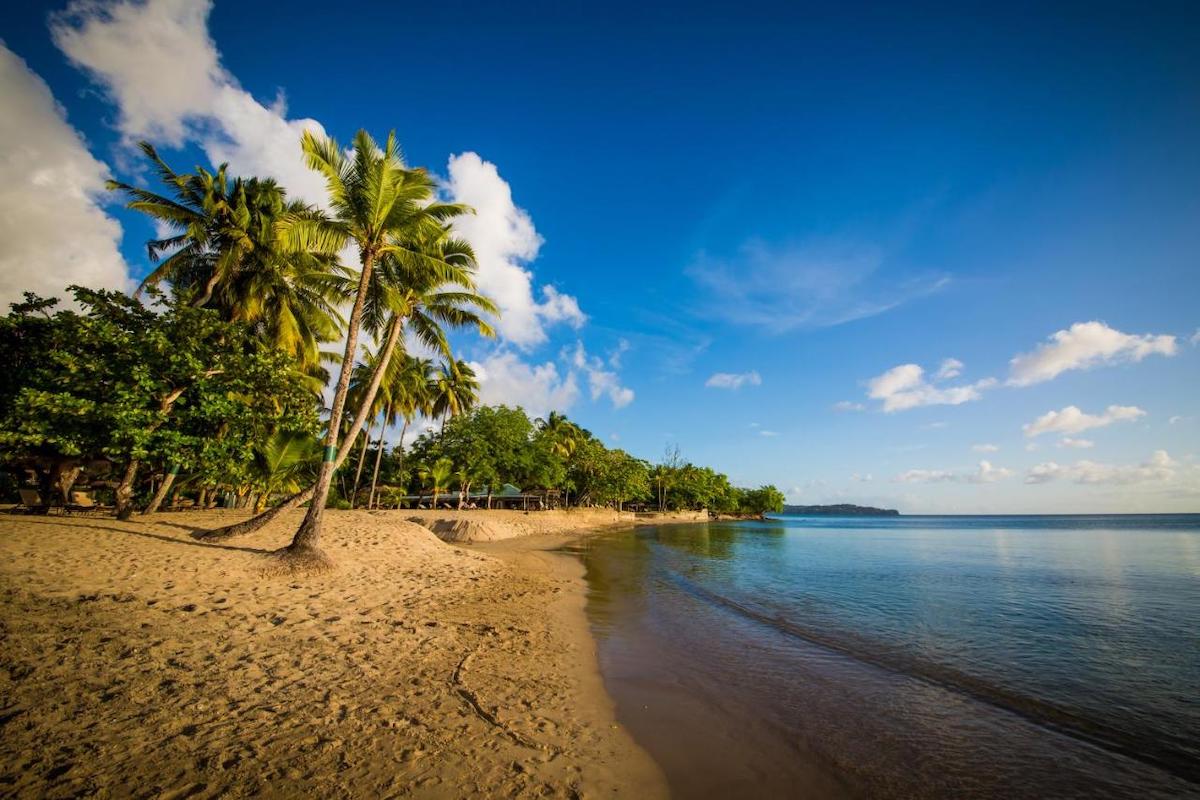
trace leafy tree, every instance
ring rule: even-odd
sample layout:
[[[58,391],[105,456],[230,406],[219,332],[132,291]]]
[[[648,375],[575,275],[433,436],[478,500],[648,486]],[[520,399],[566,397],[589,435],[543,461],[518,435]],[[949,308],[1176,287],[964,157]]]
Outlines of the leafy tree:
[[[138,468],[149,458],[206,465],[215,461],[212,439],[234,449],[226,455],[233,461],[248,462],[250,441],[262,424],[286,424],[297,430],[316,422],[313,401],[289,357],[263,344],[244,326],[221,322],[216,312],[154,297],[160,307],[154,309],[120,293],[71,287],[80,312],[66,310],[51,314],[54,304],[37,298],[16,306],[0,325],[0,373],[17,376],[4,382],[0,405],[0,441],[5,459],[43,467],[45,493],[64,470],[95,459],[107,459],[123,468],[115,491],[119,516],[129,516]],[[224,440],[211,434],[220,427],[235,434]]]
[[[479,384],[471,367],[464,361],[451,359],[442,364],[433,381],[431,411],[434,416],[441,418],[443,432],[448,419],[470,411],[478,401]]]
[[[757,514],[776,513],[781,512],[786,501],[786,496],[773,485],[768,485],[753,489],[738,489],[738,495],[737,511],[748,514]]]
[[[439,495],[449,491],[450,480],[453,474],[453,463],[449,458],[443,457],[430,464],[421,466],[418,470],[418,475],[423,488],[432,494],[432,509],[437,507]]]

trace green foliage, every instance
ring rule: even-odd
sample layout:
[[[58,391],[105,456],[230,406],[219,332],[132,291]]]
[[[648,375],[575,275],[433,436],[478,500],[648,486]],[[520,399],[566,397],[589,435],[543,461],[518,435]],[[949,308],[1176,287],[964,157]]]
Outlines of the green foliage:
[[[79,310],[50,311],[55,307],[44,302],[18,304],[0,323],[0,445],[6,462],[36,463],[106,459],[122,464],[134,460],[150,460],[206,475],[210,482],[237,483],[246,477],[256,447],[273,430],[313,432],[318,424],[314,400],[292,358],[266,345],[245,326],[223,322],[215,311],[155,297],[156,308],[119,293],[71,287]]]
[[[771,484],[754,489],[739,489],[737,510],[741,513],[754,514],[777,513],[782,511],[786,499],[783,493]]]

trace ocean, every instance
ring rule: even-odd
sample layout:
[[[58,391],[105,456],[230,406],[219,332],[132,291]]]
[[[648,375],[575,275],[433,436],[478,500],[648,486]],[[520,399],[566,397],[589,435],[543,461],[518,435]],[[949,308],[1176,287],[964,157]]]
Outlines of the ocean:
[[[678,797],[981,797],[1200,797],[1200,515],[903,517],[891,518],[780,517],[776,519],[645,528],[596,537],[573,546],[587,567],[589,617],[597,639],[601,668],[620,720],[661,765]]]

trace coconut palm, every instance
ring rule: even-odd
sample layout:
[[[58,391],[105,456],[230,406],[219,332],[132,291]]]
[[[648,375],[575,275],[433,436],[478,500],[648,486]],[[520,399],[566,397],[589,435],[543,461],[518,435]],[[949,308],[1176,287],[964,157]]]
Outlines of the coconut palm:
[[[189,298],[192,305],[215,308],[226,320],[248,323],[266,342],[296,357],[302,370],[311,371],[320,364],[319,344],[340,338],[343,321],[335,306],[348,295],[347,271],[337,264],[337,252],[308,246],[290,247],[279,237],[277,224],[282,217],[320,217],[309,205],[287,200],[284,190],[268,178],[229,179],[224,163],[213,174],[199,166],[194,173],[177,174],[147,142],[140,145],[170,196],[111,180],[107,186],[128,196],[127,207],[141,212],[168,228],[171,234],[148,241],[149,257],[158,264],[137,289],[139,294],[148,286],[169,282],[178,295]]]
[[[442,224],[417,233],[401,248],[385,253],[371,273],[363,303],[363,326],[378,339],[384,337],[370,378],[357,398],[358,411],[348,430],[356,433],[378,412],[374,399],[382,385],[394,353],[408,336],[448,357],[450,351],[445,328],[472,326],[482,336],[494,336],[494,331],[480,314],[498,312],[492,302],[476,293],[473,278],[475,264],[471,246],[451,235],[448,227]],[[267,513],[200,535],[207,540],[220,540],[250,533],[261,528],[277,515],[310,499],[316,486],[295,495]],[[337,451],[334,470],[347,458],[356,436],[346,436]],[[404,412],[405,426],[417,412],[430,414],[423,406]]]
[[[411,419],[418,414],[428,414],[431,407],[431,385],[434,374],[432,360],[406,356],[393,362],[399,365],[397,373],[387,386],[387,400],[384,412],[384,426],[378,442],[368,502],[368,509],[374,504],[384,444],[384,434],[389,425],[394,425],[398,417],[403,420],[399,441],[401,447]]]
[[[431,508],[436,509],[439,496],[441,493],[449,490],[449,485],[453,472],[453,462],[447,457],[442,457],[431,465],[424,465],[418,469],[418,476],[423,488],[427,488],[432,494]]]
[[[439,282],[453,270],[445,260],[430,256],[423,250],[428,241],[444,235],[445,223],[468,210],[462,205],[433,202],[437,186],[424,170],[406,168],[393,132],[381,148],[364,130],[356,135],[352,154],[347,155],[333,138],[318,138],[306,130],[302,139],[302,150],[309,166],[324,176],[332,218],[317,218],[312,215],[284,216],[279,225],[280,237],[294,250],[338,251],[349,242],[357,247],[360,265],[359,280],[347,326],[347,341],[328,422],[325,455],[309,509],[290,546],[278,555],[297,569],[321,569],[332,565],[319,548],[322,518],[339,452],[338,440],[364,312],[377,264],[386,258],[433,274],[431,280]]]
[[[583,435],[581,429],[560,412],[552,411],[543,419],[538,419],[536,423],[539,429],[546,434],[550,443],[551,452],[564,459],[569,459]]]
[[[467,362],[452,359],[442,364],[435,377],[433,389],[432,415],[442,419],[441,427],[443,432],[448,419],[471,410],[478,401],[479,383],[473,371]]]
[[[297,490],[301,481],[314,474],[319,464],[321,453],[320,441],[311,435],[303,433],[276,431],[261,444],[255,448],[253,466],[256,482],[260,491],[256,511],[261,511],[273,494],[284,492],[290,493]]]

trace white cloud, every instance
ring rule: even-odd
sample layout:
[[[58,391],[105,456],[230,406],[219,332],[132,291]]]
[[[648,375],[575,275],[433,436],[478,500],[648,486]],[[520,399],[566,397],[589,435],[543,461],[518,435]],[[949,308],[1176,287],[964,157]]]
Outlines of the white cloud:
[[[956,405],[980,399],[984,390],[994,385],[995,381],[989,378],[971,384],[956,386],[943,386],[930,383],[925,379],[923,368],[916,364],[904,364],[893,368],[867,381],[869,398],[882,401],[882,410],[888,413],[929,405]]]
[[[893,482],[902,483],[918,483],[963,482],[977,484],[990,483],[1013,476],[1012,470],[994,465],[989,461],[981,459],[976,470],[969,472],[955,472],[943,470],[912,469],[902,473],[893,478]]]
[[[552,410],[565,411],[575,403],[580,394],[575,374],[572,370],[562,376],[553,361],[532,365],[523,361],[512,351],[499,351],[491,354],[481,361],[472,361],[471,365],[480,382],[480,400],[486,404],[503,404],[522,407],[533,416],[543,416]]]
[[[4,142],[0,154],[0,308],[7,312],[7,304],[21,299],[23,290],[46,296],[60,296],[69,284],[124,290],[131,288],[127,267],[119,251],[121,228],[98,204],[104,196],[108,167],[91,155],[79,133],[69,124],[46,83],[0,41],[0,142]]]
[[[561,322],[578,329],[587,321],[575,298],[547,285],[541,286],[541,301],[535,299],[533,274],[524,265],[536,258],[543,242],[527,212],[515,204],[510,186],[499,174],[497,167],[472,151],[450,157],[446,190],[453,200],[473,206],[476,214],[460,217],[454,223],[455,229],[473,245],[478,264],[477,281],[480,291],[496,302],[502,313],[496,326],[502,338],[522,348],[529,348],[547,341],[546,325]]]
[[[212,6],[208,0],[162,0],[103,2],[79,0],[51,18],[51,33],[58,48],[102,86],[118,110],[117,127],[127,141],[146,139],[176,147],[195,140],[214,164],[228,162],[234,174],[271,176],[277,179],[292,195],[317,204],[326,201],[321,176],[306,167],[301,157],[300,136],[305,129],[324,135],[324,128],[314,119],[288,119],[282,96],[268,107],[251,96],[221,64],[219,54],[206,26]]]
[[[708,378],[705,383],[705,387],[738,390],[744,385],[755,386],[761,385],[762,381],[761,377],[756,370],[743,373],[715,373]]]
[[[875,315],[941,289],[950,280],[942,274],[889,276],[885,268],[886,255],[880,248],[832,241],[776,246],[751,239],[728,258],[701,252],[685,271],[710,298],[703,312],[737,324],[751,325],[777,333],[801,327],[830,326]]]
[[[1056,480],[1069,480],[1081,484],[1098,484],[1121,485],[1148,482],[1165,482],[1175,478],[1180,465],[1163,450],[1156,450],[1148,460],[1135,465],[1113,465],[1084,460],[1078,461],[1071,465],[1060,465],[1053,461],[1041,463],[1029,469],[1025,477],[1025,482],[1031,484],[1047,483]]]
[[[763,437],[775,437],[779,436],[779,432],[764,429],[759,431],[759,435]]]
[[[1094,447],[1094,442],[1086,439],[1080,439],[1069,437],[1064,437],[1057,443],[1060,448],[1086,449]]]
[[[927,430],[940,430],[948,427],[949,423],[945,421],[936,421],[922,425],[920,429]]]
[[[940,380],[954,378],[961,374],[964,363],[954,358],[948,358],[943,360],[935,377]]]
[[[1000,448],[997,445],[988,443],[974,444],[971,449],[976,452],[985,453],[991,453],[998,452]]]
[[[836,403],[832,406],[832,409],[837,412],[853,412],[865,410],[865,406],[861,403],[843,400]]]
[[[1194,346],[1200,345],[1200,328],[1199,326],[1189,339],[1190,344]]]
[[[564,351],[563,355],[575,369],[580,370],[587,378],[591,398],[594,402],[604,396],[608,397],[614,408],[620,409],[632,402],[635,396],[633,390],[621,385],[619,377],[616,373],[605,368],[604,362],[599,358],[588,355],[581,341],[577,341],[574,350]]]
[[[1169,418],[1168,424],[1175,425],[1181,422],[1186,421],[1192,419],[1189,417],[1178,415],[1174,415]]]
[[[1034,422],[1023,425],[1025,436],[1031,438],[1047,433],[1075,434],[1090,429],[1107,426],[1116,422],[1136,420],[1147,413],[1136,406],[1125,406],[1111,405],[1101,414],[1095,415],[1087,414],[1073,404],[1058,411],[1051,411],[1039,417]]]
[[[1137,362],[1152,354],[1171,356],[1176,353],[1176,337],[1169,335],[1132,335],[1113,329],[1100,321],[1074,323],[1069,329],[1057,331],[1032,352],[1018,355],[1011,359],[1009,385],[1026,386],[1050,380],[1067,370],[1084,369],[1126,362]]]
[[[863,474],[859,473],[853,473],[851,476],[851,480],[857,482],[872,482],[873,478],[872,474],[868,473]]]
[[[1023,448],[1028,452],[1034,452],[1041,448],[1037,442],[1028,442]]]

